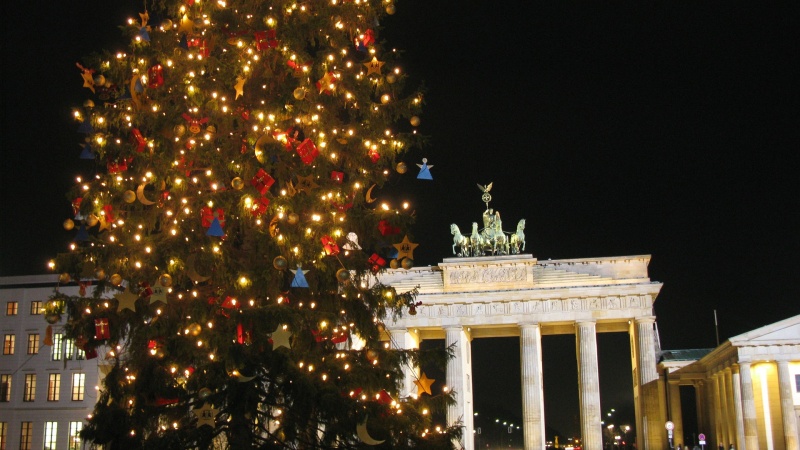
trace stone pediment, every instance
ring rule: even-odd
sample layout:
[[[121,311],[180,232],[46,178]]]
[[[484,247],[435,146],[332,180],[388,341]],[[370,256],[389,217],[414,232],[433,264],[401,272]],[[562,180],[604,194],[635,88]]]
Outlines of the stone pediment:
[[[732,345],[737,347],[775,345],[789,344],[796,345],[800,342],[800,314],[793,317],[771,324],[756,329],[729,339]]]

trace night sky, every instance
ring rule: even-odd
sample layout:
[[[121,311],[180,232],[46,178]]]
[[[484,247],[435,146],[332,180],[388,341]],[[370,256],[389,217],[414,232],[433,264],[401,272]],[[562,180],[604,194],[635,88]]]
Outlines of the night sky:
[[[651,279],[665,283],[655,307],[663,349],[715,347],[714,310],[718,315],[720,340],[800,313],[797,290],[800,220],[798,210],[798,66],[798,3],[722,1],[663,2],[515,1],[473,2],[398,0],[397,13],[384,21],[380,37],[405,52],[406,72],[428,88],[420,132],[431,137],[431,146],[408,156],[407,186],[418,217],[411,240],[421,244],[415,251],[416,265],[434,265],[451,254],[450,223],[465,228],[479,219],[484,207],[476,184],[494,183],[492,207],[501,212],[508,232],[521,217],[526,219],[527,250],[540,260],[649,254]],[[69,112],[86,98],[75,62],[95,50],[122,48],[117,26],[142,10],[142,1],[34,0],[3,4],[7,25],[0,40],[4,137],[2,174],[5,220],[1,221],[0,276],[45,273],[47,260],[64,249],[73,236],[60,225],[72,212],[65,194],[80,170],[80,138]],[[476,410],[520,416],[519,384],[518,345],[514,339],[474,341]],[[571,336],[544,337],[546,421],[563,435],[578,432],[574,340]],[[599,336],[603,409],[630,410],[630,368],[627,335]],[[415,180],[416,166],[426,157],[434,180]]]

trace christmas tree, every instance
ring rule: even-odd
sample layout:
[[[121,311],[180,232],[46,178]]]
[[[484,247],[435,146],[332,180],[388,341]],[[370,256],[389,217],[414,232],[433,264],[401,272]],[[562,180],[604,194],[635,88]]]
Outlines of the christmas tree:
[[[81,436],[107,448],[351,448],[450,448],[460,429],[435,422],[452,397],[432,391],[426,376],[417,393],[399,389],[408,367],[446,363],[448,351],[421,352],[393,348],[382,325],[386,317],[415,311],[415,292],[399,292],[380,283],[379,273],[391,265],[412,266],[413,248],[408,232],[413,216],[406,206],[375,202],[373,188],[400,184],[407,167],[401,157],[424,143],[415,131],[423,98],[421,90],[409,88],[396,51],[380,41],[380,20],[396,6],[388,0],[337,0],[298,2],[250,0],[157,0],[122,27],[127,50],[98,53],[77,64],[88,98],[75,112],[86,170],[69,196],[75,213],[63,225],[77,232],[69,250],[53,262],[62,283],[79,282],[86,291],[74,298],[56,292],[48,306],[48,319],[65,315],[64,330],[105,372],[97,405]]]

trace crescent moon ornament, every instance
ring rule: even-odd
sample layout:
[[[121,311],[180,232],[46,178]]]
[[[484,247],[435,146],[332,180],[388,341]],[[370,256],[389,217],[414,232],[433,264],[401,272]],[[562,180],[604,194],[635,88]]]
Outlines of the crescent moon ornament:
[[[136,194],[137,199],[143,204],[146,205],[151,205],[155,203],[155,202],[148,199],[146,197],[144,193],[145,184],[140,184],[137,189]]]
[[[364,421],[358,424],[356,428],[358,438],[365,444],[370,445],[379,445],[386,441],[384,440],[376,440],[369,435],[367,428],[367,424],[368,416]]]
[[[238,382],[243,383],[248,382],[253,380],[257,376],[245,376],[240,373],[236,370],[230,375]]]
[[[195,266],[195,255],[191,255],[187,258],[186,265],[186,274],[192,281],[196,283],[200,283],[208,280],[211,277],[201,275],[196,271]]]
[[[373,184],[367,191],[365,197],[365,199],[367,203],[372,203],[376,201],[376,198],[372,197],[371,194],[373,189],[376,185],[377,184]]]

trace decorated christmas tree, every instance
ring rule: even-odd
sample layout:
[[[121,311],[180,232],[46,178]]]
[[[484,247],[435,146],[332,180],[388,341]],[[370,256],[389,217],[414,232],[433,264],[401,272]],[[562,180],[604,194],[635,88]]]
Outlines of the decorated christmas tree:
[[[335,0],[299,2],[266,0],[156,0],[123,27],[126,49],[102,52],[76,64],[88,98],[75,112],[86,170],[69,196],[75,213],[63,225],[76,234],[69,250],[52,263],[62,283],[81,283],[82,296],[72,297],[56,292],[48,306],[48,319],[58,324],[105,373],[94,412],[81,435],[106,448],[351,448],[372,445],[382,448],[450,448],[459,431],[435,420],[453,398],[431,389],[428,377],[410,394],[399,387],[412,366],[447,363],[448,351],[422,352],[394,348],[382,323],[394,315],[415,312],[415,292],[399,292],[380,283],[380,272],[391,266],[411,267],[414,247],[409,229],[413,216],[406,206],[375,201],[376,187],[400,186],[407,175],[403,156],[423,143],[416,133],[423,92],[408,86],[396,52],[381,41],[381,19],[396,8],[391,0]]]

